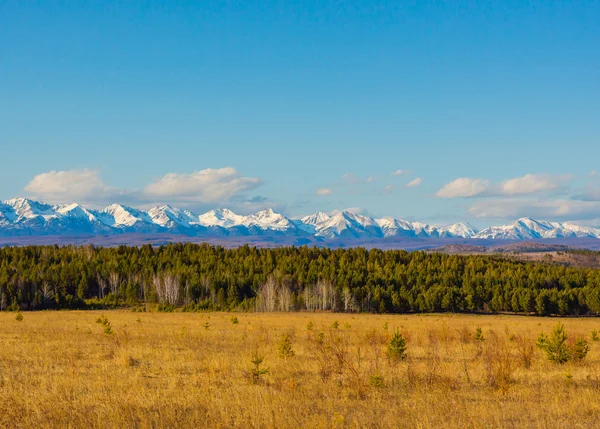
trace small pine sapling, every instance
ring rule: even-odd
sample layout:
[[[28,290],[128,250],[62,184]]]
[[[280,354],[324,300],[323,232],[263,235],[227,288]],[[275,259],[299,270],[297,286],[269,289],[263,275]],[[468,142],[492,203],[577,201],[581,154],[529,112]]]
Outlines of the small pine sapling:
[[[278,346],[279,354],[280,357],[287,360],[295,355],[293,348],[292,340],[289,334],[284,334]]]
[[[585,339],[580,337],[581,338],[577,338],[572,350],[571,354],[573,359],[577,361],[583,360],[587,355],[589,351],[589,347],[588,343]]]
[[[475,332],[474,339],[479,342],[484,341],[485,339],[482,332],[482,328],[481,327],[477,327]]]
[[[396,328],[388,344],[387,349],[387,354],[389,358],[395,361],[398,361],[406,359],[406,340]]]
[[[558,364],[563,364],[569,361],[571,357],[567,343],[568,336],[564,326],[560,322],[554,327],[550,338],[543,333],[538,338],[536,345],[546,352],[548,359]]]
[[[260,368],[264,361],[264,356],[259,355],[258,349],[256,349],[252,355],[251,358],[252,367],[250,372],[253,384],[259,384],[261,380],[262,376],[263,376],[269,373],[269,368]]]

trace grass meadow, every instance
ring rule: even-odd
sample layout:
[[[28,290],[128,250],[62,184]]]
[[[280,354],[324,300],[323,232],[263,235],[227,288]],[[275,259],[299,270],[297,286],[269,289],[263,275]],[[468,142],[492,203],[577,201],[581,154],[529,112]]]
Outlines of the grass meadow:
[[[70,311],[22,313],[22,321],[13,313],[0,313],[0,427],[149,428],[200,427],[223,428],[447,428],[531,428],[597,427],[600,415],[600,342],[591,340],[591,332],[600,328],[598,318],[546,318],[500,315],[387,315],[311,313],[177,313],[116,311]],[[577,335],[588,339],[590,350],[585,359],[559,364],[549,361],[545,353],[534,345],[540,332],[550,333],[558,321],[565,325],[571,343]],[[388,353],[388,344],[396,328],[406,341],[406,358],[392,358]]]

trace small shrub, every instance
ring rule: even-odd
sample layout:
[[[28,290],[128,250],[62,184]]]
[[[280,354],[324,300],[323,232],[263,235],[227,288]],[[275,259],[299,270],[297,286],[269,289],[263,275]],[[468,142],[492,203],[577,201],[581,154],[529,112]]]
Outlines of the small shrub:
[[[260,368],[264,361],[264,357],[259,354],[258,349],[257,348],[252,355],[251,358],[252,367],[250,372],[252,381],[255,384],[259,384],[263,376],[269,373],[269,368]]]
[[[388,326],[389,327],[387,320],[384,324],[383,328],[385,329],[383,330],[388,330]]]
[[[591,333],[591,337],[592,341],[600,341],[600,336],[597,330],[593,330]]]
[[[308,325],[307,323],[307,329],[308,331],[312,331],[314,326],[313,322],[312,321],[309,321]]]
[[[572,359],[578,361],[583,360],[587,355],[589,351],[589,346],[587,341],[583,338],[577,338],[576,342],[572,348],[571,355]]]
[[[380,388],[384,387],[384,380],[382,375],[378,373],[377,373],[370,375],[370,383],[373,387]]]
[[[287,360],[287,359],[292,357],[296,354],[295,353],[292,346],[292,340],[289,334],[284,334],[278,346],[279,354],[280,357]]]
[[[482,328],[477,326],[474,337],[475,341],[484,341],[485,339],[482,332]]]
[[[516,365],[507,343],[502,343],[498,338],[493,338],[490,345],[485,350],[483,354],[483,358],[488,380],[489,386],[505,393],[513,383],[513,375]]]
[[[387,348],[387,354],[389,358],[396,361],[403,360],[406,358],[406,341],[397,328],[389,341]]]
[[[202,326],[206,329],[204,330],[209,330],[210,326],[211,326],[209,322],[205,322]]]
[[[108,319],[103,315],[96,320],[96,322],[104,327],[104,334],[110,335],[114,333],[114,332],[110,323]]]
[[[238,318],[234,316],[234,317],[231,318],[231,322],[234,326],[235,325],[239,324],[239,322]]]
[[[568,336],[564,326],[559,322],[554,328],[550,337],[547,336],[543,333],[538,337],[537,346],[546,352],[548,359],[558,364],[563,364],[570,360],[570,355],[567,343]]]
[[[536,346],[542,350],[546,348],[549,342],[548,336],[543,332],[538,336],[536,343]]]
[[[100,324],[105,326],[109,324],[109,322],[107,318],[103,315],[96,319],[96,323]]]
[[[534,347],[532,343],[529,338],[522,335],[515,338],[517,352],[518,356],[524,368],[530,368],[532,363],[534,352]]]
[[[338,329],[339,327],[339,322],[336,320],[335,320],[332,325],[333,330],[334,329]]]
[[[21,312],[18,312],[15,318],[17,322],[23,321],[23,316]]]

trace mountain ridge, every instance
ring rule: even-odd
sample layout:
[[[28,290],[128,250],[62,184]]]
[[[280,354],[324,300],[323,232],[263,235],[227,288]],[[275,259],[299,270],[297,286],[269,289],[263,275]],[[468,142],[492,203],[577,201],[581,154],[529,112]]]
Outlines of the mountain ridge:
[[[438,226],[389,217],[375,218],[346,211],[330,214],[319,212],[297,219],[291,219],[268,208],[246,216],[237,214],[226,208],[215,209],[199,215],[167,204],[156,206],[146,211],[119,204],[113,204],[99,210],[88,209],[76,203],[52,205],[25,198],[15,198],[0,202],[0,237],[23,236],[74,235],[108,235],[130,233],[169,233],[193,236],[221,237],[226,236],[274,236],[309,237],[320,241],[339,240],[352,240],[400,237],[410,239],[447,238],[500,240],[560,239],[565,238],[591,238],[600,239],[600,229],[582,226],[571,223],[552,222],[524,217],[506,225],[490,226],[479,231],[467,222],[460,222],[445,226]]]

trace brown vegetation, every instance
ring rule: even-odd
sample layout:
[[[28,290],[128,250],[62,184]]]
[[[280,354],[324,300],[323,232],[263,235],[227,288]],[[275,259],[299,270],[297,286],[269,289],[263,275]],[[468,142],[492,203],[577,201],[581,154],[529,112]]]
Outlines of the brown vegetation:
[[[534,344],[540,332],[553,332],[557,319],[510,316],[424,315],[388,315],[309,313],[266,314],[226,313],[135,313],[126,311],[82,312],[26,312],[19,322],[12,313],[0,313],[0,427],[141,427],[315,428],[328,427],[434,428],[445,427],[595,427],[600,410],[600,343],[591,341],[591,331],[599,329],[600,321],[591,318],[562,320],[570,338],[587,338],[591,350],[583,360],[573,359],[562,365],[553,362]]]

